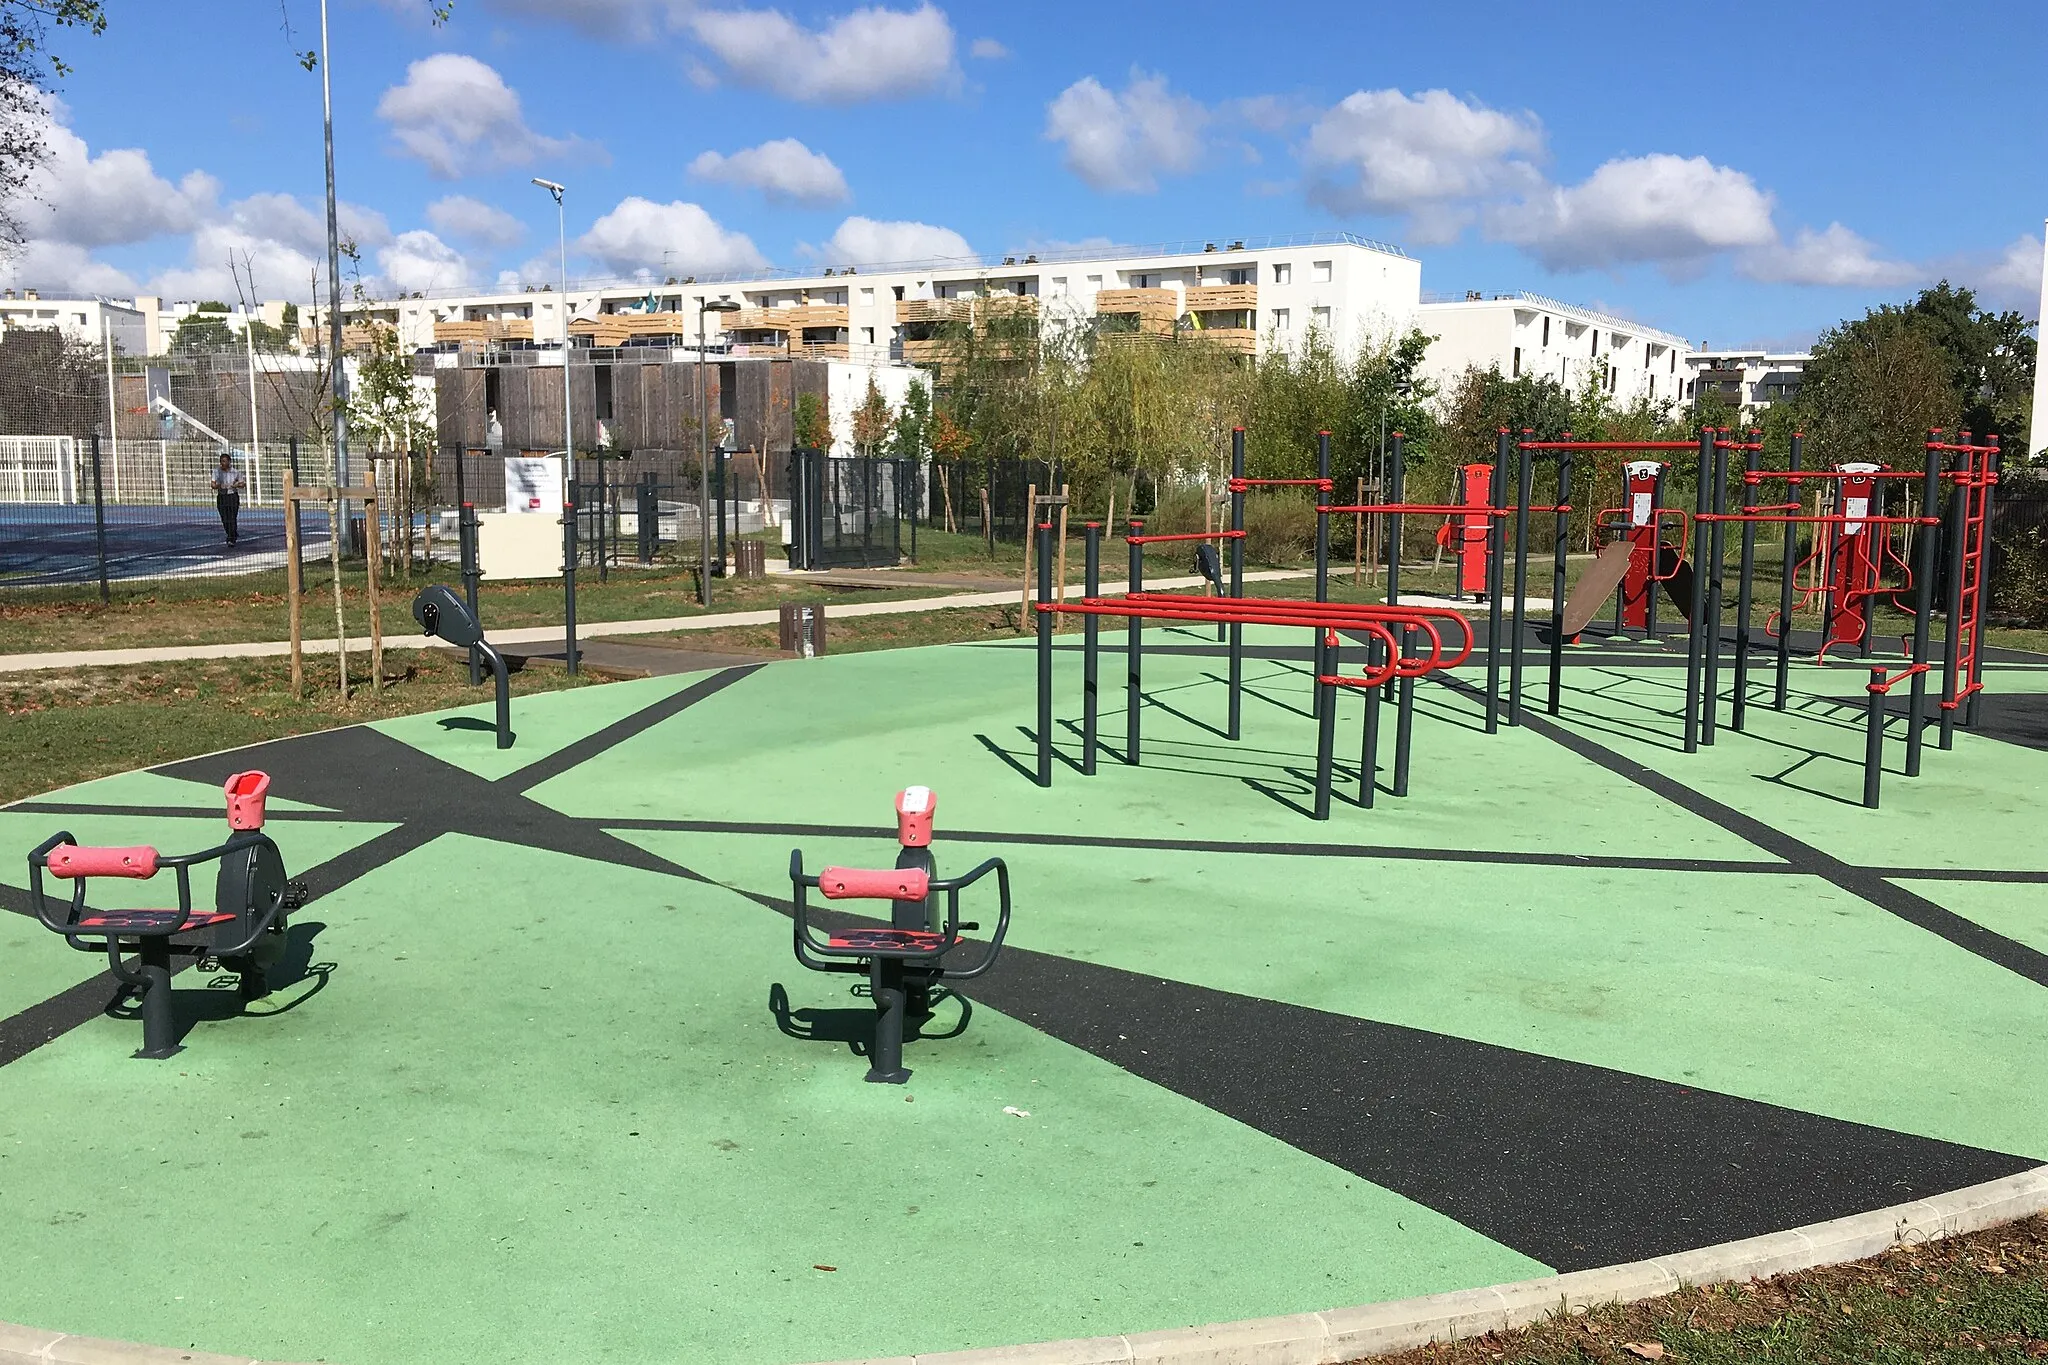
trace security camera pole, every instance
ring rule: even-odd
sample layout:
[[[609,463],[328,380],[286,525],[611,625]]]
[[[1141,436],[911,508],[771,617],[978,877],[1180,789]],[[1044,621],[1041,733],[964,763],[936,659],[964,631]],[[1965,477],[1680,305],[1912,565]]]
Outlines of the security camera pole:
[[[571,344],[567,282],[565,212],[564,205],[565,187],[561,184],[536,177],[530,182],[549,192],[558,208],[558,237],[560,245],[560,303],[563,331],[563,372],[564,442],[563,499],[566,659],[567,672],[573,676],[577,671],[578,655],[576,639],[575,599],[576,522],[570,370]]]

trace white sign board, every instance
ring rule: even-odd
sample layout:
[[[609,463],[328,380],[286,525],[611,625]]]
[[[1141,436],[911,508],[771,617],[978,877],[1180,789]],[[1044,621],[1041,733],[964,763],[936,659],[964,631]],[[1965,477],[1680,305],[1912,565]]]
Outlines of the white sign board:
[[[537,513],[559,518],[563,513],[562,466],[561,457],[509,457],[504,460],[506,499],[505,513]]]

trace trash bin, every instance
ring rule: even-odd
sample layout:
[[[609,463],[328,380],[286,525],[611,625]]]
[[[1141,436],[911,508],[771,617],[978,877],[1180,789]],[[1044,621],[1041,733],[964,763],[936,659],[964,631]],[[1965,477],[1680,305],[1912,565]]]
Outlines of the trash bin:
[[[733,543],[735,577],[742,579],[765,577],[765,547],[762,541],[743,539]]]
[[[780,645],[783,650],[807,658],[825,654],[825,614],[823,604],[808,604],[786,603],[780,606]]]

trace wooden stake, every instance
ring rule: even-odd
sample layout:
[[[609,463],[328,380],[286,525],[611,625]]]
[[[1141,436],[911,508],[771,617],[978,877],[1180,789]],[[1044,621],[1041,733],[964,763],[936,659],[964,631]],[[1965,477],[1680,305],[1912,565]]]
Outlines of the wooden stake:
[[[1362,556],[1364,540],[1363,532],[1364,518],[1363,513],[1354,513],[1354,587],[1362,583]],[[1361,476],[1356,480],[1357,486],[1355,505],[1363,506],[1364,502],[1365,480]]]
[[[1069,485],[1061,484],[1060,495],[1055,582],[1055,601],[1061,603],[1065,602]],[[1056,628],[1060,623],[1057,617],[1055,622]]]
[[[1108,510],[1104,525],[1106,534],[1114,536],[1116,502],[1113,476],[1110,483]]]
[[[992,524],[992,506],[988,490],[984,487],[980,492],[982,533],[990,558],[994,557],[994,536]]]
[[[291,684],[295,700],[303,698],[304,688],[303,661],[302,580],[301,550],[296,519],[297,491],[293,474],[287,467],[282,480],[287,558],[287,592],[289,611]]]
[[[381,625],[381,606],[379,598],[379,578],[377,557],[371,555],[367,560],[367,583],[369,598],[369,614],[371,638],[371,666],[373,690],[381,690],[383,683],[383,651]],[[365,503],[365,516],[372,526],[378,524],[378,499],[373,495]]]
[[[335,624],[337,632],[337,652],[341,698],[345,703],[349,698],[349,688],[345,624],[341,578],[341,543],[345,530],[341,522],[339,490],[329,489],[328,516],[330,527],[330,560]]]
[[[1023,631],[1031,615],[1030,602],[1032,588],[1033,550],[1038,511],[1037,487],[1035,483],[1027,485],[1027,522],[1024,539],[1024,566],[1022,600],[1018,630]]]

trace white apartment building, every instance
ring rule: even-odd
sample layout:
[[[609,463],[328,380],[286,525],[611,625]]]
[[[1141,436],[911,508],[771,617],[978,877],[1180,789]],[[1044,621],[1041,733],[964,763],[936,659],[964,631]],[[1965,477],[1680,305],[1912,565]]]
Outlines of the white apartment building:
[[[930,359],[929,334],[941,325],[1001,310],[1031,312],[1048,325],[1105,317],[1134,332],[1153,335],[1199,330],[1246,355],[1319,327],[1343,349],[1403,330],[1413,321],[1420,292],[1420,262],[1389,246],[1343,232],[1045,252],[884,267],[822,268],[815,274],[742,276],[570,286],[566,301],[552,288],[410,297],[366,307],[344,305],[344,321],[354,326],[376,320],[397,328],[404,346],[423,349],[475,341],[560,346],[565,326],[593,346],[622,345],[641,339],[695,345],[701,304],[724,299],[743,305],[738,312],[704,316],[706,339],[739,354],[787,354],[873,363]],[[306,340],[325,320],[317,310],[307,316]]]
[[[1420,303],[1416,323],[1434,337],[1421,371],[1443,391],[1469,368],[1497,367],[1504,377],[1548,376],[1575,393],[1591,382],[1600,383],[1617,404],[1626,407],[1641,399],[1656,404],[1688,398],[1693,375],[1690,344],[1682,337],[1621,318],[1527,292],[1492,294],[1472,291],[1459,298],[1438,298]]]
[[[1761,349],[1702,349],[1689,357],[1697,393],[1714,393],[1750,414],[1797,394],[1803,382],[1803,373],[1812,356],[1804,352],[1772,352]]]
[[[151,353],[152,322],[134,303],[96,296],[44,296],[38,289],[0,289],[0,337],[10,331],[34,329],[55,330],[69,340],[104,347],[110,334],[116,350],[131,355]]]

